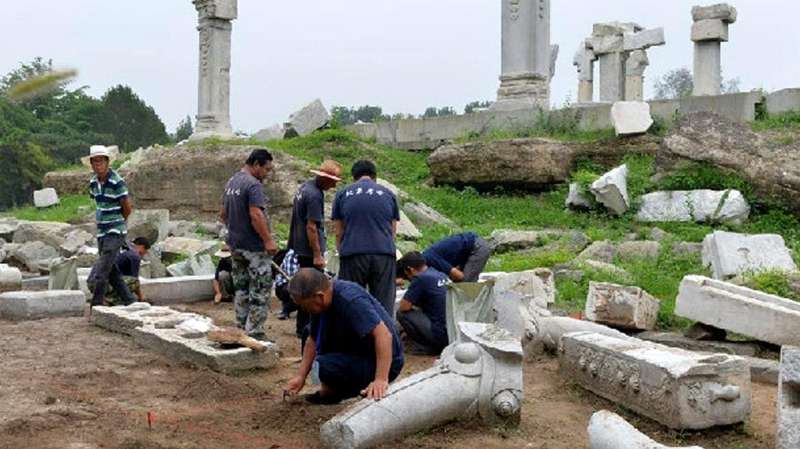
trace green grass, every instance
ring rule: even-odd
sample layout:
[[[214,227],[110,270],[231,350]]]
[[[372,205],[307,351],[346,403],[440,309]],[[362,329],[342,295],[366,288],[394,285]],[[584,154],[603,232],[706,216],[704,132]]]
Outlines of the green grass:
[[[800,301],[800,293],[791,287],[791,282],[786,273],[778,270],[773,270],[769,271],[764,271],[747,273],[743,276],[744,284],[748,287],[768,293],[797,301]]]
[[[73,222],[77,221],[94,211],[93,201],[86,195],[68,195],[60,198],[60,204],[44,209],[39,209],[32,206],[8,210],[2,214],[22,220],[34,221]]]
[[[790,111],[778,114],[765,114],[764,116],[753,122],[752,127],[754,131],[785,130],[800,130],[800,111]]]

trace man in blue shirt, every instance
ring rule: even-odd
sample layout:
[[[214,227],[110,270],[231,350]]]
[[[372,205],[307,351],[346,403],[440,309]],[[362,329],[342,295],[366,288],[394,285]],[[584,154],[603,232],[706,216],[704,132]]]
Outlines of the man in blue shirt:
[[[427,265],[424,257],[419,252],[412,252],[407,254],[397,262],[397,277],[412,281],[399,306],[397,318],[407,335],[417,346],[420,352],[430,355],[439,355],[444,348],[449,344],[446,323],[446,299],[448,279],[446,275]]]
[[[432,245],[423,252],[427,265],[449,276],[453,282],[477,282],[492,252],[491,245],[474,232],[468,232],[451,236]]]
[[[266,149],[254,149],[248,158],[244,167],[230,178],[225,187],[220,219],[228,228],[227,244],[231,250],[232,274],[235,292],[234,299],[237,325],[251,337],[262,340],[266,338],[264,329],[272,287],[272,257],[279,250],[271,234],[265,212],[266,202],[262,183],[272,168],[272,156]]]
[[[131,292],[133,292],[140,302],[145,301],[140,285],[139,278],[142,257],[146,255],[150,247],[150,243],[148,239],[144,237],[138,237],[130,243],[126,245],[126,249],[118,253],[115,260],[115,266],[121,275],[125,284]],[[112,288],[107,287],[105,294],[105,303],[109,305],[118,305],[122,300]],[[94,292],[97,286],[96,278],[97,276],[97,268],[93,267],[87,279],[87,285],[90,291]]]
[[[376,299],[356,283],[341,280],[331,281],[322,271],[306,268],[300,270],[289,283],[289,290],[294,301],[311,315],[310,334],[306,342],[299,371],[287,384],[287,393],[296,394],[301,391],[309,374],[312,374],[312,381],[320,381],[320,390],[305,397],[309,402],[317,404],[333,404],[350,397],[361,395],[371,399],[379,400],[386,396],[389,384],[398,376],[404,364],[402,344],[397,334],[393,321]]]
[[[332,216],[336,232],[337,246],[340,257],[339,279],[355,282],[368,290],[384,307],[390,317],[394,317],[396,260],[395,236],[399,218],[399,209],[396,197],[390,190],[376,183],[377,171],[374,162],[362,160],[353,165],[351,174],[355,182],[338,192],[333,204]]]

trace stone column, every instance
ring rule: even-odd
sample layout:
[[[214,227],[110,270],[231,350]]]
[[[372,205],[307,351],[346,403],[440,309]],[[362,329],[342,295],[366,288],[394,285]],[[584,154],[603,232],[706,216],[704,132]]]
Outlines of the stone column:
[[[625,101],[643,101],[644,75],[644,71],[649,65],[649,61],[645,50],[636,50],[631,52],[626,62]]]
[[[502,73],[500,77],[501,84],[498,93],[498,101],[492,106],[493,110],[506,110],[537,107],[549,109],[549,87],[551,75],[551,58],[554,54],[550,44],[550,0],[502,0]]]
[[[591,45],[584,41],[575,56],[572,64],[577,67],[579,84],[578,89],[578,103],[591,103],[593,99],[594,82],[593,84],[594,63],[597,59],[597,57],[591,48]]]
[[[691,40],[695,43],[693,80],[694,80],[693,96],[711,96],[720,94],[722,81],[721,68],[721,42],[728,42],[728,28],[730,24],[736,22],[737,12],[735,8],[726,3],[705,7],[694,6],[692,10],[692,14],[694,22],[691,34]]]
[[[623,100],[625,93],[625,74],[627,54],[624,50],[624,33],[636,33],[642,29],[638,24],[612,22],[608,23],[595,24],[590,42],[593,51],[599,60],[600,96],[600,102],[614,102]]]
[[[195,130],[190,140],[202,140],[210,137],[233,138],[234,134],[230,122],[230,82],[232,22],[237,16],[237,0],[192,0],[198,12],[199,50],[198,112]]]

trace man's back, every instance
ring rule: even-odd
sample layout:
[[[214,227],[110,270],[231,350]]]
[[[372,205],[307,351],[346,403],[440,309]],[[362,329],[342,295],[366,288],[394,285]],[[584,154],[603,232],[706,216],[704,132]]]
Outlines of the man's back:
[[[395,250],[393,231],[393,221],[399,221],[399,209],[396,198],[392,192],[369,179],[362,179],[339,191],[334,202],[332,220],[342,220],[344,227],[344,233],[339,251],[342,257],[363,254],[377,254],[394,256]]]
[[[265,206],[265,199],[261,182],[250,174],[240,171],[233,175],[226,185],[223,200],[228,236],[227,242],[231,249],[255,252],[264,252],[264,247],[263,243],[252,224],[250,214],[250,207],[257,207],[263,210]]]
[[[478,235],[473,232],[454,235],[437,242],[425,250],[423,254],[428,265],[431,266],[444,273],[448,273],[454,267],[463,266],[469,257],[471,251]]]
[[[310,180],[303,184],[300,188],[294,199],[292,217],[290,226],[289,247],[293,249],[299,256],[311,257],[314,255],[307,236],[306,227],[308,221],[313,221],[316,225],[320,248],[323,253],[325,252],[326,242],[326,238],[323,224],[324,216],[324,195],[321,190],[317,187],[314,180]]]
[[[433,268],[429,267],[428,269],[414,277],[404,298],[415,306],[419,307],[431,321],[433,332],[437,338],[447,338],[446,321],[446,300],[448,277],[444,274]]]

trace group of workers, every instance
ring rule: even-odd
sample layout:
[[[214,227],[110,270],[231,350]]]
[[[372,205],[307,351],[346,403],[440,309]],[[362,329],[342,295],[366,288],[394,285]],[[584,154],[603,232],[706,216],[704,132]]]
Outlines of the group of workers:
[[[340,266],[336,277],[326,271],[325,192],[335,188],[342,179],[341,165],[327,159],[298,190],[294,198],[287,249],[280,251],[271,231],[262,182],[273,169],[273,156],[265,149],[255,149],[240,170],[231,177],[224,188],[220,218],[229,232],[214,279],[215,303],[232,295],[237,325],[253,338],[266,340],[264,328],[273,287],[283,306],[277,318],[286,319],[297,310],[296,330],[301,342],[302,361],[297,373],[286,385],[288,395],[301,392],[309,375],[319,390],[304,397],[313,404],[330,404],[359,395],[376,400],[385,397],[389,383],[399,375],[404,363],[404,347],[398,327],[403,330],[410,344],[425,354],[438,354],[448,343],[445,313],[448,282],[476,282],[492,251],[489,244],[472,232],[451,236],[421,252],[409,252],[397,261],[395,242],[400,214],[397,197],[390,189],[378,183],[375,163],[363,159],[353,164],[350,174],[353,182],[336,192],[331,216]],[[138,262],[151,243],[137,238],[125,252],[125,221],[131,210],[126,183],[108,166],[109,154],[93,146],[89,156],[95,173],[89,189],[97,204],[98,241],[100,256],[90,277],[94,290],[92,305],[108,303],[109,284],[122,305],[143,297],[135,286],[128,287],[123,276],[138,276]],[[410,283],[401,301],[396,305],[397,287],[401,281]],[[136,265],[135,275],[125,267]]]

